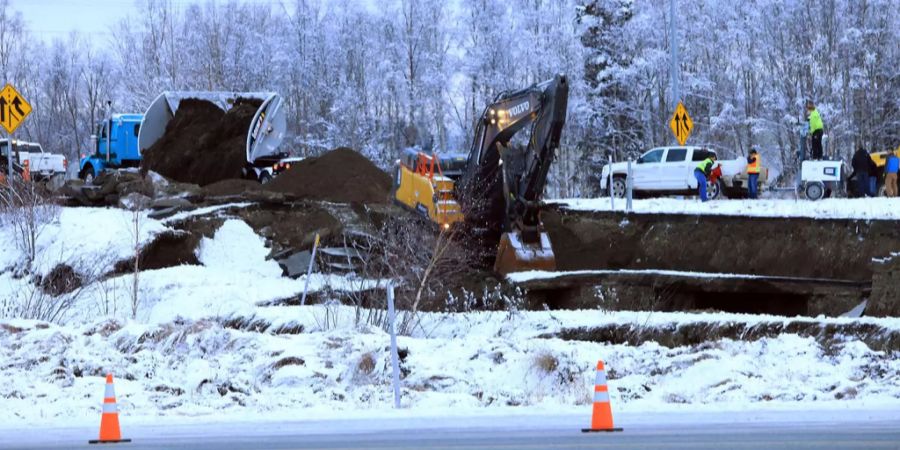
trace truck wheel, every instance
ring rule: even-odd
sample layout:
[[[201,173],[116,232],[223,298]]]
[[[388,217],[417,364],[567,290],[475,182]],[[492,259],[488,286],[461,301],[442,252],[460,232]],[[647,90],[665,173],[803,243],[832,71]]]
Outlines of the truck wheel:
[[[625,198],[627,189],[627,184],[626,177],[621,176],[617,176],[613,178],[611,186],[612,191],[612,195],[616,198]]]
[[[707,194],[709,199],[713,200],[723,198],[725,198],[724,189],[724,184],[722,180],[718,180],[714,183],[707,182]]]
[[[266,184],[272,181],[273,177],[270,172],[266,171],[265,171],[260,174],[259,179],[260,184]]]
[[[816,182],[808,182],[805,188],[805,193],[808,200],[816,201],[823,198],[825,194],[825,187],[823,183],[818,181]]]
[[[91,165],[86,165],[79,174],[79,178],[83,180],[86,185],[92,184],[94,179],[94,171]]]

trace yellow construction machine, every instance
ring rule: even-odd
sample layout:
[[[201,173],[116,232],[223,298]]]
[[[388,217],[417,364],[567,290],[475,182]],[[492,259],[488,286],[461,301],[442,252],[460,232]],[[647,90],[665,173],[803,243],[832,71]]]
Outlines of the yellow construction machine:
[[[892,151],[889,150],[870,153],[870,157],[879,169],[883,168],[886,164],[888,156],[892,153],[900,158],[900,146],[898,146],[896,150]]]
[[[556,270],[556,264],[550,241],[539,218],[541,203],[548,172],[559,144],[566,117],[568,86],[565,75],[558,75],[551,79],[521,90],[500,93],[484,110],[477,124],[471,150],[465,158],[455,155],[445,157],[419,152],[407,152],[398,164],[396,198],[397,202],[419,211],[443,227],[450,228],[456,223],[463,228],[466,241],[496,255],[493,259],[493,270],[501,275],[526,270]],[[512,139],[518,132],[530,126],[527,144],[519,145]]]
[[[888,150],[876,152],[871,152],[869,156],[875,164],[877,168],[877,172],[875,174],[877,181],[876,191],[879,196],[884,196],[885,167],[887,162],[888,157],[892,154],[900,158],[900,146],[898,146],[896,150],[892,151]]]
[[[461,175],[465,167],[467,159],[465,155],[459,154],[440,156],[410,149],[405,152],[398,165],[395,181],[395,199],[401,204],[420,213],[446,229],[463,220],[461,209],[454,195],[455,182]]]

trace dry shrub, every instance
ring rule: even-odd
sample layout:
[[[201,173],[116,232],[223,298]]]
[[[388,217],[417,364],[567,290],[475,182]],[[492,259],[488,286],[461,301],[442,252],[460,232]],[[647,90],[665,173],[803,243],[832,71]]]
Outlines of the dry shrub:
[[[23,332],[26,329],[3,323],[0,323],[0,330],[2,330],[7,333],[11,334],[15,334]]]
[[[0,222],[8,226],[17,247],[25,256],[26,267],[30,268],[37,255],[37,245],[38,239],[48,225],[56,220],[60,213],[60,208],[49,199],[47,194],[37,184],[23,181],[19,179],[13,179],[0,186]]]
[[[272,370],[277,370],[284,367],[289,366],[301,366],[305,365],[305,361],[301,358],[292,356],[286,357],[280,359],[271,365]]]
[[[108,319],[94,325],[83,333],[86,336],[90,336],[96,334],[98,334],[104,337],[108,337],[114,333],[122,329],[123,325],[122,323],[114,319]]]
[[[357,363],[356,370],[357,375],[366,376],[371,375],[375,369],[376,363],[375,355],[371,352],[362,355]]]
[[[557,370],[559,366],[559,359],[549,351],[545,350],[540,352],[533,357],[532,364],[534,369],[542,373],[549,374]]]

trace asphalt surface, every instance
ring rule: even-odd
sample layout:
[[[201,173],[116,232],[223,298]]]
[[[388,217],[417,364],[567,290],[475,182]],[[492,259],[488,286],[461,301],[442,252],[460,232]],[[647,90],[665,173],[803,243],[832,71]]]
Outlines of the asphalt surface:
[[[0,438],[0,449],[78,449],[117,448],[133,450],[156,449],[176,450],[327,449],[599,449],[900,449],[900,422],[893,420],[852,421],[848,422],[822,421],[811,423],[681,424],[657,425],[642,423],[630,427],[624,422],[625,431],[618,433],[581,433],[578,423],[570,427],[551,421],[542,427],[539,420],[529,424],[530,428],[509,426],[510,421],[498,420],[498,427],[492,429],[489,417],[476,426],[456,427],[362,430],[353,424],[330,423],[264,424],[246,427],[214,426],[137,427],[131,431],[132,443],[99,446],[86,444],[89,437],[68,430],[3,433],[15,441]]]

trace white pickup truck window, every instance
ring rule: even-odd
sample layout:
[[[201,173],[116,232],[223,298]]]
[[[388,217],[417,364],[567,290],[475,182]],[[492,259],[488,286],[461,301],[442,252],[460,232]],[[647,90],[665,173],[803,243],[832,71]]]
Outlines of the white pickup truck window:
[[[661,162],[664,150],[659,148],[658,150],[654,150],[647,153],[643,155],[640,159],[639,163],[656,163]]]
[[[674,149],[669,149],[666,158],[666,162],[682,162],[686,160],[687,154],[687,149],[683,148],[676,148]]]

